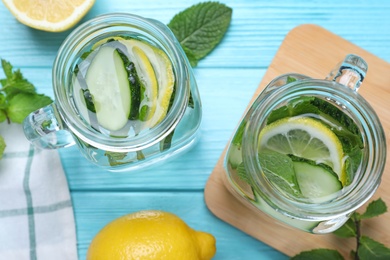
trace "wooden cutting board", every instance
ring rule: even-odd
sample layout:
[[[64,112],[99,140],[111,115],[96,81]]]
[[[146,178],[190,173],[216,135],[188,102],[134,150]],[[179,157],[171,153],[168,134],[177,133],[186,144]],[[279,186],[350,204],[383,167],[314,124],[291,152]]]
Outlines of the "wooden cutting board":
[[[259,95],[268,82],[280,74],[292,72],[301,73],[314,78],[323,78],[348,54],[353,53],[362,57],[368,62],[368,72],[359,92],[374,108],[380,118],[386,133],[387,153],[387,163],[390,155],[389,147],[390,127],[390,64],[340,37],[320,27],[313,25],[302,25],[289,32],[279,49],[254,95],[251,102]],[[208,180],[205,189],[205,200],[208,207],[217,217],[278,250],[290,256],[296,255],[300,252],[316,248],[327,248],[339,250],[345,257],[349,256],[350,251],[355,248],[356,241],[352,239],[341,239],[332,234],[322,235],[315,235],[283,226],[266,215],[256,215],[248,208],[239,202],[225,187],[222,179],[224,175],[223,163],[226,147]],[[362,233],[390,247],[390,212],[373,219],[363,221]],[[387,165],[379,188],[375,194],[373,199],[381,197],[390,208],[390,166]]]

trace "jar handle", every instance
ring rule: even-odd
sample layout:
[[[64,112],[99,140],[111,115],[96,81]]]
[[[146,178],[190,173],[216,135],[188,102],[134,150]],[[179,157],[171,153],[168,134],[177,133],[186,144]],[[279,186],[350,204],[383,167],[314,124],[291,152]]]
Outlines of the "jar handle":
[[[364,59],[359,56],[352,54],[348,54],[346,58],[333,69],[326,78],[328,80],[334,81],[339,83],[350,88],[354,91],[357,92],[367,72],[368,66]]]
[[[23,128],[25,135],[30,142],[34,145],[41,148],[50,149],[55,149],[69,146],[75,144],[73,137],[69,131],[64,128],[64,124],[58,112],[56,105],[54,103],[37,110],[31,113],[24,119],[23,124]]]

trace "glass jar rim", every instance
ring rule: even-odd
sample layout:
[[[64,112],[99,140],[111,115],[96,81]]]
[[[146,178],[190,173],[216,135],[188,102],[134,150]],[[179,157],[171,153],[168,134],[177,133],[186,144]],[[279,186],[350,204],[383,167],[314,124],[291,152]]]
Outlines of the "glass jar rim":
[[[248,122],[245,128],[243,136],[243,156],[248,159],[244,161],[250,180],[256,191],[263,194],[268,204],[289,216],[300,219],[308,219],[323,220],[332,217],[344,215],[355,210],[367,201],[373,194],[379,185],[384,168],[384,163],[386,160],[386,141],[384,132],[379,119],[374,110],[362,96],[347,87],[335,82],[323,80],[309,79],[296,81],[274,89],[269,93],[265,89],[255,101],[247,113],[248,117]],[[360,171],[366,171],[351,190],[335,200],[324,203],[314,204],[309,204],[287,200],[280,192],[276,192],[268,181],[260,176],[261,167],[258,161],[258,139],[261,128],[261,126],[271,111],[283,102],[293,97],[303,96],[323,95],[331,97],[330,98],[343,100],[348,109],[352,109],[356,112],[360,113],[365,122],[361,122],[368,139],[365,148],[369,157],[364,168]]]
[[[55,59],[53,69],[53,83],[56,106],[60,112],[61,117],[69,129],[79,138],[85,142],[101,149],[116,152],[128,152],[146,148],[160,141],[168,135],[176,126],[184,114],[189,96],[189,86],[188,82],[189,74],[187,67],[182,64],[188,64],[188,61],[176,38],[167,26],[156,20],[151,19],[128,13],[111,13],[98,16],[82,24],[69,34],[62,44]],[[157,125],[149,130],[145,133],[129,138],[117,138],[106,136],[84,126],[81,120],[75,116],[75,112],[68,100],[65,81],[69,80],[69,69],[79,56],[74,54],[102,34],[124,33],[123,29],[126,32],[136,32],[147,38],[160,47],[162,47],[172,62],[175,78],[175,97],[169,112],[163,120]]]

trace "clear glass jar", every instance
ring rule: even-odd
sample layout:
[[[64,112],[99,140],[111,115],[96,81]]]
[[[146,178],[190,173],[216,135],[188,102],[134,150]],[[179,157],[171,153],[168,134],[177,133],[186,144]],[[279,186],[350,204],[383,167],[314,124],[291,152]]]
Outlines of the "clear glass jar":
[[[317,234],[332,232],[345,223],[353,212],[372,197],[380,183],[386,160],[386,138],[379,119],[372,108],[357,91],[365,75],[367,66],[363,59],[354,55],[350,55],[324,80],[316,80],[300,74],[290,74],[282,75],[273,80],[256,99],[243,118],[228,148],[224,163],[226,175],[223,176],[224,184],[231,193],[260,217],[266,214],[287,225],[308,232]],[[281,111],[293,100],[303,100],[315,98],[321,102],[329,104],[352,119],[361,135],[362,144],[359,164],[354,165],[353,177],[338,191],[319,199],[307,197],[293,196],[278,184],[268,177],[270,169],[266,161],[261,159],[262,147],[259,140],[265,136],[260,133],[266,128],[272,112],[277,110]],[[318,121],[318,115],[307,114],[312,117],[311,122]],[[290,121],[292,116],[287,119],[281,119],[280,124]],[[312,185],[313,194],[319,190],[317,186]],[[302,115],[296,110],[287,113]],[[302,139],[303,147],[310,141]],[[282,134],[286,136],[293,132],[287,131]],[[314,162],[314,167],[318,167],[321,163]],[[292,146],[287,141],[282,145]],[[282,140],[291,140],[291,136]],[[344,156],[343,164],[348,160]],[[272,165],[277,169],[281,165]],[[278,159],[271,163],[278,164]],[[334,131],[338,129],[328,127]],[[297,168],[293,168],[297,174]]]
[[[113,13],[100,16],[88,21],[77,28],[69,35],[60,47],[53,69],[53,85],[55,100],[53,104],[32,113],[24,120],[24,128],[27,138],[34,144],[39,147],[54,149],[76,144],[83,155],[93,163],[110,170],[131,170],[143,167],[165,159],[185,150],[195,143],[201,120],[201,103],[195,79],[190,65],[185,54],[176,38],[167,26],[158,21],[126,13]],[[163,120],[153,127],[131,136],[114,136],[97,130],[83,117],[75,104],[75,94],[72,87],[73,74],[83,54],[88,53],[95,44],[110,37],[115,37],[119,35],[139,39],[164,52],[171,62],[175,80],[174,98],[167,114]]]

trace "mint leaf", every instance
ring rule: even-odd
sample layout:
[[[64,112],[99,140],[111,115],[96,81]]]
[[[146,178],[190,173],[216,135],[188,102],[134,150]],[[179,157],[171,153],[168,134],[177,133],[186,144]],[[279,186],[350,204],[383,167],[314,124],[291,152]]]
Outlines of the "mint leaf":
[[[309,113],[318,114],[319,111],[318,108],[311,104],[314,99],[314,97],[301,97],[290,101],[288,104],[277,109],[273,110],[267,119],[267,124],[270,124],[278,120],[283,118],[296,116],[298,115],[305,114]]]
[[[168,25],[180,43],[184,50],[192,65],[196,65],[197,62],[211,52],[222,39],[227,30],[231,20],[232,14],[232,9],[223,4],[216,2],[204,2],[192,6],[174,16]]]
[[[4,90],[8,97],[12,95],[15,95],[19,93],[35,93],[35,87],[29,82],[25,79],[24,78],[20,78],[18,79],[13,79],[12,81],[8,82],[8,84]]]
[[[5,121],[7,118],[7,116],[5,110],[1,109],[0,110],[0,123]]]
[[[314,249],[314,250],[302,252],[301,253],[297,255],[292,257],[291,260],[311,260],[315,259],[328,260],[344,260],[343,256],[337,251],[336,250],[324,249]]]
[[[0,159],[1,159],[4,153],[4,152],[6,145],[4,140],[2,136],[0,136]]]
[[[13,66],[7,61],[1,58],[1,65],[6,77],[5,79],[0,79],[1,88],[0,89],[0,123],[5,121],[17,123],[21,123],[27,115],[36,110],[53,102],[51,98],[44,95],[37,94],[35,88],[28,80],[24,78],[20,70],[13,71]],[[4,139],[0,135],[0,158],[1,160],[6,145]]]
[[[125,163],[126,162],[121,162],[127,155],[127,153],[116,152],[106,151],[104,155],[107,156],[110,166],[115,166],[120,165]]]
[[[5,95],[4,96],[1,92],[0,94],[0,109],[5,109],[7,106],[6,98]]]
[[[246,125],[247,121],[245,120],[243,120],[239,126],[234,137],[233,136],[232,143],[235,145],[240,148],[242,144],[242,140]]]
[[[6,97],[1,93],[0,94],[0,123],[6,120],[7,116],[5,111],[7,107]]]
[[[380,198],[376,200],[371,202],[370,202],[366,209],[366,211],[362,214],[360,215],[360,219],[366,219],[375,217],[384,213],[387,211],[387,207],[383,200]]]
[[[5,74],[7,79],[13,78],[12,77],[12,73],[13,75],[12,70],[13,68],[11,64],[7,61],[3,59],[1,59],[1,63],[4,73]]]
[[[338,122],[352,133],[360,136],[360,130],[358,126],[354,123],[353,119],[346,115],[345,113],[335,106],[331,104],[326,101],[319,98],[315,98],[313,101],[313,105],[316,106],[319,110],[325,114],[330,116],[338,121]]]
[[[40,108],[50,104],[52,102],[51,98],[47,97],[48,96],[38,94],[34,94],[20,93],[13,97],[9,101],[9,105],[7,109],[7,114],[11,121],[16,123],[20,123],[32,112]]]
[[[301,192],[297,181],[292,160],[289,156],[275,152],[271,151],[263,151],[265,152],[260,152],[258,156],[261,167],[265,175],[271,183],[272,183],[278,188],[283,191],[298,197],[301,197]]]
[[[357,253],[360,259],[368,259],[372,260],[375,259],[379,260],[381,259],[386,260],[390,259],[390,248],[388,248],[382,244],[366,236],[362,236],[360,239],[360,245],[358,250]]]
[[[297,79],[293,77],[289,76],[287,76],[286,84],[287,83],[295,82]]]
[[[245,166],[243,162],[242,162],[238,165],[237,169],[237,173],[240,179],[244,181],[249,184],[250,182],[249,178],[248,178]]]
[[[356,230],[356,226],[353,220],[350,217],[347,222],[338,229],[333,232],[336,235],[340,237],[347,238],[355,237],[357,233]]]
[[[6,79],[6,81],[2,81],[3,89],[4,93],[8,96],[6,97],[9,98],[19,93],[35,93],[35,87],[27,80],[23,77],[20,71],[21,70],[16,70],[11,76],[11,77]]]
[[[189,60],[190,64],[192,67],[196,67],[198,63],[198,60],[192,52],[188,48],[184,47],[183,48],[183,49],[186,55],[188,60]]]

